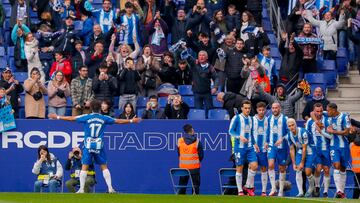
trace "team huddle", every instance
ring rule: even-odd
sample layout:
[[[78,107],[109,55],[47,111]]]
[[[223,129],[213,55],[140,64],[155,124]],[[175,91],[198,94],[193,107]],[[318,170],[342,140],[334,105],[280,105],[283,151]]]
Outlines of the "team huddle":
[[[239,196],[247,195],[251,196],[255,196],[254,179],[258,166],[260,166],[262,187],[262,196],[267,196],[267,189],[268,175],[271,183],[271,190],[268,196],[284,196],[284,188],[286,180],[286,175],[287,167],[292,163],[296,176],[297,187],[299,192],[297,197],[320,197],[320,177],[322,172],[324,173],[323,182],[323,197],[327,197],[330,184],[330,167],[333,166],[334,170],[333,175],[337,193],[336,198],[345,198],[344,192],[346,180],[346,167],[349,166],[350,156],[350,150],[348,141],[346,137],[349,133],[350,125],[349,115],[338,112],[336,104],[330,103],[324,112],[322,104],[318,103],[314,105],[314,109],[311,115],[311,119],[307,120],[304,128],[297,126],[296,122],[293,118],[288,118],[281,113],[281,108],[279,103],[273,103],[271,108],[272,114],[267,117],[265,116],[266,108],[266,104],[260,101],[256,107],[257,115],[250,117],[251,105],[251,101],[244,101],[241,108],[242,113],[234,116],[231,121],[229,128],[229,133],[232,139],[233,152],[235,156],[236,170],[236,182]],[[246,184],[242,187],[242,175],[244,166],[248,163],[249,166]],[[275,177],[275,163],[277,163],[279,172],[279,191],[277,191]],[[304,170],[308,181],[308,188],[306,192],[303,189],[303,181],[302,174]]]

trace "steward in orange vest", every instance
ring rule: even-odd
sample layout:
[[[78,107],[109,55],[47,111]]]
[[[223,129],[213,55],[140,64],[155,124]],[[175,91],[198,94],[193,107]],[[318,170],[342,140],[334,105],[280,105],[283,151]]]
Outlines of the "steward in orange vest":
[[[192,192],[199,195],[200,179],[200,170],[201,162],[204,156],[203,147],[200,141],[196,136],[193,127],[189,124],[183,125],[184,135],[178,139],[178,146],[179,164],[179,168],[189,169],[192,178],[195,190]],[[187,185],[189,178],[188,176],[180,177],[179,185]],[[178,194],[186,194],[186,188],[182,188],[178,190]]]
[[[360,181],[360,129],[354,126],[355,123],[353,119],[351,119],[352,126],[350,128],[350,135],[348,138],[351,143],[350,145],[350,149],[352,162],[352,169],[355,174],[354,178],[354,182],[356,189],[354,189],[353,195],[353,199],[359,199],[360,193],[359,185],[357,184],[358,182],[356,181]]]

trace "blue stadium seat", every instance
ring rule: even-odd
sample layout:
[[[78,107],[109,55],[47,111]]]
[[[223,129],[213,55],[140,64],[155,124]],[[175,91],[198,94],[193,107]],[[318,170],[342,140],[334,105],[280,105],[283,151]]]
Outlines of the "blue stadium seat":
[[[137,108],[137,117],[141,118],[143,113],[145,109],[146,108]]]
[[[66,99],[67,103],[67,107],[70,108],[72,107],[72,101],[71,97],[67,97]]]
[[[12,57],[10,58],[9,59],[9,68],[13,70],[13,72],[16,70],[14,58]]]
[[[19,117],[20,119],[24,119],[25,117],[25,109],[24,108],[20,108],[19,111]]]
[[[281,60],[279,59],[274,59],[275,61],[275,65],[277,72],[278,73],[279,73],[281,66]]]
[[[4,47],[0,47],[0,57],[4,57],[5,55],[5,48]]]
[[[146,107],[147,101],[148,101],[147,97],[145,97],[139,96],[137,99],[137,105],[136,103],[137,107],[137,108]]]
[[[16,80],[17,80],[21,83],[23,83],[28,77],[28,73],[26,72],[15,72],[13,73],[14,75]]]
[[[347,66],[349,61],[348,56],[348,52],[346,48],[340,47],[339,47],[337,51],[336,66],[337,66],[338,74],[342,75],[346,75],[348,71]]]
[[[116,108],[115,110],[114,108],[114,117],[117,118],[118,118],[123,111],[124,110],[120,109]]]
[[[25,107],[25,94],[21,94],[20,97],[20,101],[21,99],[20,103],[20,107],[23,107],[21,108]]]
[[[10,46],[12,47],[8,47],[7,50],[7,55],[10,57],[14,57],[14,46]]]
[[[8,63],[5,57],[0,57],[0,69],[5,68]]]
[[[94,4],[102,4],[103,0],[94,0],[93,3]]]
[[[212,97],[213,107],[216,108],[222,108],[223,106],[223,104],[216,99],[216,96],[214,96]]]
[[[71,116],[72,114],[72,108],[70,107],[71,108],[67,107],[66,109],[65,116]]]
[[[223,120],[229,120],[229,116],[227,111],[223,109],[210,109],[208,112],[208,119]]]
[[[325,78],[327,85],[327,87],[332,88],[336,88],[337,76],[337,72],[335,60],[324,60],[322,64],[322,67],[320,68],[321,72],[325,74]]]
[[[304,75],[304,79],[310,84],[326,84],[325,74],[323,73],[307,73]]]
[[[194,97],[192,96],[186,96],[182,97],[184,103],[186,103],[190,108],[194,108],[195,104],[194,103]]]
[[[348,52],[346,48],[342,47],[338,47],[337,52],[337,57],[342,57],[347,58],[348,56]]]
[[[274,46],[271,46],[270,55],[273,57],[271,58],[277,59],[281,59],[281,56],[278,48]]]
[[[201,109],[190,109],[189,113],[188,114],[188,119],[193,120],[205,120],[206,118],[205,114],[205,110]]]
[[[4,27],[5,31],[10,31],[10,19],[5,19],[4,23]]]
[[[269,39],[271,44],[277,45],[277,43],[278,43],[276,38],[274,34],[267,34],[267,35]]]
[[[158,100],[158,106],[161,108],[165,108],[165,107],[167,103],[168,98],[166,97],[159,97]]]
[[[178,88],[179,94],[182,95],[193,95],[192,86],[190,85],[179,85]]]
[[[4,7],[6,18],[10,18],[11,16],[11,7],[6,6]]]
[[[118,107],[119,103],[119,98],[117,95],[115,98],[114,96],[113,103],[113,108],[118,108],[119,106]]]
[[[37,12],[34,12],[31,8],[30,10],[30,17],[33,18],[37,18],[38,16]]]

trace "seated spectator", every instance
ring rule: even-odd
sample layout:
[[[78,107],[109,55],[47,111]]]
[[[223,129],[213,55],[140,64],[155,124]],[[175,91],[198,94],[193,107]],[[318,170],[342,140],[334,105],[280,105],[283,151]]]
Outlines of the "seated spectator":
[[[357,30],[354,34],[353,31],[352,26],[356,27],[354,26],[356,25],[352,25],[352,23],[353,19],[349,19],[347,25],[347,33],[349,37],[350,40],[356,45],[357,49],[357,53],[359,54],[360,52],[360,26],[357,26]],[[360,58],[358,55],[357,60],[357,67],[360,75]],[[358,11],[358,16],[356,20],[359,22],[360,22],[360,11]]]
[[[158,108],[158,97],[154,95],[153,95],[151,96],[150,96],[149,100],[146,105],[146,110],[144,110],[142,115],[142,119],[165,119],[166,117],[164,113],[161,109]]]
[[[78,147],[74,147],[69,153],[67,161],[65,165],[65,169],[66,171],[70,171],[70,176],[71,178],[65,182],[65,184],[69,192],[74,193],[75,193],[77,188],[76,187],[80,185],[79,176],[80,178],[80,172],[82,168],[81,157],[82,159],[82,153],[80,148]],[[87,173],[84,190],[85,193],[89,193],[91,192],[91,188],[96,184],[95,175],[94,165],[90,165],[88,170]]]
[[[176,85],[191,85],[192,81],[192,73],[188,65],[186,60],[180,60],[178,63],[178,65],[176,71]]]
[[[167,41],[168,31],[168,27],[166,23],[162,18],[161,20],[160,11],[157,11],[154,20],[151,21],[146,27],[146,28],[149,33],[149,42],[151,47],[153,51],[153,54],[157,56],[161,56],[168,50]]]
[[[30,30],[25,24],[21,24],[21,23],[19,20],[18,23],[14,26],[12,31],[11,33],[11,37],[12,41],[15,46],[14,51],[14,55],[15,65],[18,70],[22,72],[27,72],[27,61],[24,48],[25,44],[25,37],[30,31]]]
[[[257,57],[260,63],[265,70],[265,72],[270,81],[271,89],[271,90],[275,89],[275,85],[277,84],[277,78],[278,80],[277,71],[275,65],[275,61],[270,54],[271,49],[270,46],[264,46],[262,49],[262,53],[258,53]],[[271,92],[273,92],[272,90]]]
[[[95,95],[95,97],[94,98],[101,101],[106,100],[111,101],[111,106],[112,104],[113,99],[113,95],[117,90],[117,83],[116,78],[108,74],[108,70],[107,66],[100,66],[99,70],[100,74],[93,79],[92,84],[92,88]]]
[[[24,82],[24,89],[26,93],[25,96],[25,117],[28,119],[41,119],[45,118],[45,100],[43,94],[47,93],[47,89],[41,81],[41,77],[40,72],[38,68],[33,68],[30,73],[30,77],[26,80]]]
[[[74,42],[78,39],[77,34],[77,33],[74,29],[73,21],[72,17],[67,17],[65,21],[65,24],[63,30],[64,30],[58,38],[54,39],[53,44],[55,52],[56,51],[62,51],[65,56],[69,58],[71,58],[73,51],[74,53],[75,46]]]
[[[51,153],[49,151],[47,147],[43,145],[41,145],[38,149],[38,154],[37,152],[38,158],[37,160],[34,164],[32,171],[33,174],[37,175],[37,181],[35,181],[34,186],[34,192],[41,192],[41,188],[45,186],[48,186],[49,190],[50,193],[58,192],[61,187],[61,181],[63,174],[63,169],[61,164],[57,158]]]
[[[100,41],[97,41],[94,47],[94,51],[88,52],[88,55],[87,53],[85,63],[88,68],[88,71],[89,77],[93,79],[95,77],[97,69],[100,67],[106,56],[104,50],[104,43]]]
[[[72,70],[72,78],[76,78],[77,77],[79,72],[79,68],[85,65],[86,55],[85,51],[83,50],[82,41],[78,40],[76,41],[75,42],[75,51],[72,56],[71,60]]]
[[[65,58],[63,52],[59,51],[58,50],[55,54],[55,61],[52,65],[50,70],[50,74],[49,75],[51,79],[56,71],[60,71],[63,73],[66,80],[70,85],[71,82],[72,68],[71,64],[69,60]]]
[[[242,102],[245,100],[247,100],[247,98],[241,95],[230,92],[225,92],[227,93],[221,92],[220,91],[217,95],[216,99],[223,104],[223,109],[226,109],[230,117],[230,119],[237,113],[241,113]]]
[[[119,119],[125,119],[129,120],[134,118],[136,116],[133,105],[129,102],[125,104],[123,110],[123,112],[119,115]]]
[[[123,69],[118,77],[119,91],[120,95],[119,104],[119,109],[123,109],[125,104],[129,102],[129,104],[130,102],[135,110],[136,108],[137,96],[139,92],[139,88],[138,83],[141,79],[140,74],[135,68],[135,64],[134,60],[130,57],[128,57],[125,61],[125,69]]]
[[[83,41],[84,42],[84,46],[89,46],[90,44],[90,40],[93,34],[93,30],[94,24],[93,20],[85,14],[81,14],[81,20],[83,23],[82,29],[79,36]],[[75,45],[76,47],[76,44]]]
[[[5,68],[2,72],[2,77],[0,81],[0,87],[2,87],[6,90],[5,93],[6,95],[10,97],[10,99],[9,100],[12,106],[13,111],[14,109],[14,114],[15,118],[19,118],[19,101],[20,95],[24,90],[23,86],[17,81],[15,77],[12,73],[11,69],[7,68]]]
[[[303,43],[305,44],[298,45],[302,48],[303,54],[303,58],[301,66],[304,74],[307,73],[313,73],[317,72],[317,66],[316,57],[319,46],[319,44],[311,43]],[[313,28],[311,24],[309,23],[305,23],[302,31],[299,35],[298,37],[307,38],[317,38],[316,34],[312,33]]]
[[[169,83],[173,85],[176,85],[176,71],[174,57],[170,52],[165,52],[162,58],[162,60],[159,73],[158,74],[160,78],[162,83]]]
[[[53,114],[54,113],[60,116],[65,116],[66,111],[67,99],[70,95],[70,87],[69,83],[65,80],[64,75],[62,71],[56,71],[55,73],[54,71],[54,76],[53,80],[50,81],[48,85],[48,110],[49,114]]]
[[[327,105],[330,103],[325,97],[322,89],[320,88],[322,87],[316,87],[314,91],[312,99],[306,103],[305,107],[302,113],[302,118],[305,120],[307,120],[312,117],[310,117],[310,112],[314,111],[313,110],[314,104],[319,103],[321,103],[323,107],[323,109],[326,109]]]
[[[182,101],[182,97],[179,95],[169,95],[168,97],[168,101],[165,108],[165,114],[168,119],[187,119],[187,116],[189,112],[190,108],[186,103]]]
[[[92,88],[92,79],[88,77],[88,69],[86,66],[82,66],[79,70],[79,76],[73,79],[71,83],[71,95],[73,107],[72,110],[72,116],[76,116],[84,114],[89,114],[91,113],[90,104],[91,102],[94,98],[94,94]]]
[[[39,55],[39,48],[38,44],[39,44],[38,40],[35,38],[31,32],[29,32],[26,36],[25,41],[26,39],[24,49],[27,61],[28,69],[28,77],[30,77],[30,73],[33,67],[34,68],[38,68],[40,72],[42,80],[42,81],[40,82],[45,83],[45,74],[43,70],[43,66],[40,60]]]
[[[317,20],[313,18],[311,10],[307,10],[303,12],[303,16],[312,24],[315,26],[319,27],[320,31],[319,30],[321,38],[324,42],[323,55],[325,60],[336,60],[337,51],[338,35],[338,30],[345,26],[345,17],[344,10],[341,10],[340,13],[339,21],[334,20],[333,18],[333,14],[332,12],[328,12],[324,14],[324,20]]]
[[[114,114],[112,106],[112,102],[111,102],[107,100],[103,100],[101,104],[101,113],[102,115],[106,115],[112,117],[114,116]]]

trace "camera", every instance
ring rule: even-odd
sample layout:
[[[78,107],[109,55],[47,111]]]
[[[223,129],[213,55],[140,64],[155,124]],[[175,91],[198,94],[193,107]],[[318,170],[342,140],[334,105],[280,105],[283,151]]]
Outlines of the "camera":
[[[75,158],[78,158],[80,155],[80,153],[77,149],[75,152],[74,150],[74,154],[73,152]]]
[[[197,6],[196,8],[199,12],[200,11],[202,10],[201,6]]]

